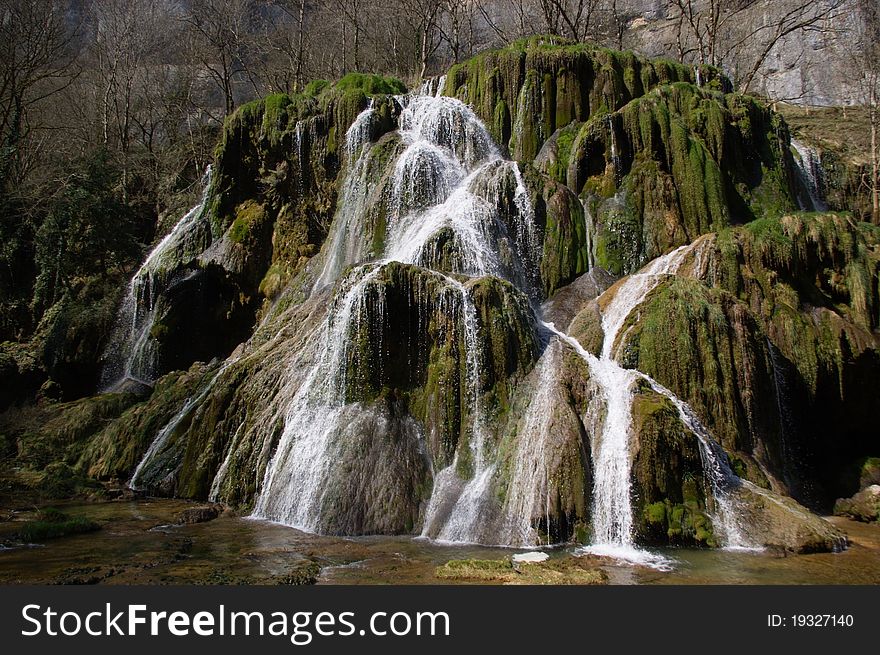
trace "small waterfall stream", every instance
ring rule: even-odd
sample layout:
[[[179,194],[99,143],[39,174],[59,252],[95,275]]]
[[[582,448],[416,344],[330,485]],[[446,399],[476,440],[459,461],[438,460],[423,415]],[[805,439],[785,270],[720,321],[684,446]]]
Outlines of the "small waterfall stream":
[[[155,319],[156,302],[164,284],[163,276],[177,265],[201,253],[210,241],[210,228],[204,218],[205,209],[212,178],[212,167],[208,166],[202,180],[203,192],[199,203],[187,212],[174,227],[151,251],[144,262],[131,278],[126,295],[120,307],[112,335],[103,355],[104,364],[101,376],[101,391],[113,391],[128,379],[147,384],[154,382],[156,374],[156,354],[155,341],[151,334]]]
[[[794,158],[795,164],[804,187],[807,193],[807,199],[798,195],[799,209],[823,212],[828,210],[828,204],[823,200],[824,180],[824,172],[821,157],[817,150],[795,139],[791,139],[791,144],[798,156]]]
[[[630,276],[617,286],[612,299],[602,314],[602,324],[605,335],[601,355],[597,358],[584,350],[576,340],[558,330],[551,323],[545,326],[574,348],[589,366],[591,377],[599,387],[606,402],[606,416],[598,436],[592,442],[594,473],[593,525],[593,544],[585,550],[591,553],[654,566],[667,566],[668,562],[636,547],[633,536],[633,520],[630,494],[632,386],[639,379],[645,379],[656,392],[668,398],[676,407],[683,423],[699,440],[705,473],[710,484],[716,507],[715,522],[721,529],[726,547],[747,548],[751,546],[736,521],[736,510],[727,490],[739,480],[730,470],[723,452],[687,404],[651,378],[638,371],[622,368],[615,359],[615,350],[618,334],[629,316],[668,275],[675,274],[684,259],[696,246],[682,246],[653,261],[641,271]]]

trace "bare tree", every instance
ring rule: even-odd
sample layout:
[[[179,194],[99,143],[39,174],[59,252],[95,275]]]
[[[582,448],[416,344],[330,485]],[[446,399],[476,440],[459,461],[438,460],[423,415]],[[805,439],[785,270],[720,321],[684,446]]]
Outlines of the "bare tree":
[[[157,65],[153,58],[168,45],[169,21],[166,16],[164,3],[160,0],[103,0],[92,4],[92,19],[95,25],[94,41],[91,50],[94,56],[94,66],[100,86],[99,103],[102,142],[104,147],[117,150],[121,157],[123,198],[127,198],[131,153],[137,130],[136,122],[141,103],[149,90],[140,81]]]
[[[307,0],[272,0],[263,19],[263,38],[268,52],[275,55],[266,65],[265,73],[270,90],[298,92],[305,85],[307,37],[306,18],[307,10],[313,9]],[[277,59],[278,65],[271,64]]]
[[[762,67],[774,49],[785,39],[796,34],[811,31],[830,31],[834,28],[826,24],[841,8],[846,0],[827,0],[820,2],[812,0],[767,0],[668,0],[667,9],[676,24],[676,46],[679,59],[705,65],[724,66],[738,71],[736,83],[742,92],[750,89]],[[768,17],[754,27],[754,16]]]
[[[223,93],[225,114],[231,113],[235,106],[235,82],[238,77],[248,73],[248,51],[251,46],[254,18],[251,0],[191,0],[188,8],[179,18],[189,29],[191,54],[202,66]]]
[[[869,169],[863,177],[862,183],[871,196],[872,221],[880,226],[880,144],[878,134],[880,127],[880,64],[880,8],[875,0],[859,0],[859,20],[851,41],[854,56],[852,62],[862,74],[856,85],[860,96],[859,100],[866,105],[869,113],[870,137]]]
[[[34,132],[32,109],[67,87],[76,75],[74,44],[75,32],[65,22],[66,3],[52,0],[0,0],[0,139],[0,188],[21,182],[36,162],[23,147]]]
[[[496,36],[495,43],[506,43],[535,32],[534,25],[536,20],[540,20],[540,16],[535,14],[534,0],[509,0],[500,3],[496,0],[477,0],[476,5],[477,11],[486,25]],[[499,3],[503,7],[499,10]]]
[[[438,26],[442,38],[448,45],[453,63],[473,54],[475,39],[475,19],[476,9],[474,0],[446,0],[443,7],[444,11]]]
[[[538,0],[547,30],[551,33],[567,37],[575,41],[584,41],[592,32],[594,14],[600,4],[599,0]]]

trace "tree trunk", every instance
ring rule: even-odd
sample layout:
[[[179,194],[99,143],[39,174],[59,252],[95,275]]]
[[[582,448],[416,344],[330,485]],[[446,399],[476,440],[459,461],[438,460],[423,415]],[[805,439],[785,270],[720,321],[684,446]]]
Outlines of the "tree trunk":
[[[305,0],[300,0],[299,9],[299,29],[297,45],[297,58],[294,85],[294,93],[298,93],[303,86],[303,68],[304,46],[304,20]]]
[[[426,25],[422,32],[421,46],[420,69],[419,79],[424,80],[428,64],[428,47],[429,29]]]
[[[875,224],[880,225],[880,160],[880,152],[878,152],[877,131],[878,133],[878,113],[877,100],[876,95],[872,99],[870,112],[871,128],[871,144],[872,178],[871,182],[872,202],[872,219]]]

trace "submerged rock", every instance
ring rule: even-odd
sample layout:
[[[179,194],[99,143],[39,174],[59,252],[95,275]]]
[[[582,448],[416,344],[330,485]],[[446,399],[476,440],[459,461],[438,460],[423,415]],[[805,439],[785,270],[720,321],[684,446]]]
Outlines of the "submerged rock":
[[[880,520],[880,485],[875,484],[866,487],[857,493],[853,497],[846,499],[842,498],[837,500],[834,507],[834,514],[838,516],[845,516],[860,521],[867,522],[871,522]]]
[[[177,523],[182,524],[194,524],[207,522],[216,519],[223,511],[223,506],[215,504],[213,505],[191,508],[181,511],[177,516]]]
[[[762,490],[753,486],[745,485],[736,491],[737,506],[750,535],[759,545],[773,549],[797,553],[832,552],[843,550],[847,544],[847,538],[843,532],[824,519],[810,512],[790,498]]]

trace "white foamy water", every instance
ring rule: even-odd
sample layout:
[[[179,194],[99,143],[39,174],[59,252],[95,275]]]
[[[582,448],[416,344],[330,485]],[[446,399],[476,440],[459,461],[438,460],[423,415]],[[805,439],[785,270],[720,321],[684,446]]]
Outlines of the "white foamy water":
[[[130,280],[127,292],[118,311],[116,323],[103,357],[104,364],[101,376],[101,391],[113,391],[128,379],[150,385],[155,379],[157,359],[156,343],[151,333],[155,320],[156,302],[165,285],[164,274],[202,252],[210,240],[210,229],[204,215],[212,178],[212,167],[208,166],[202,180],[203,192],[199,203],[185,214],[165,237],[156,245]]]

